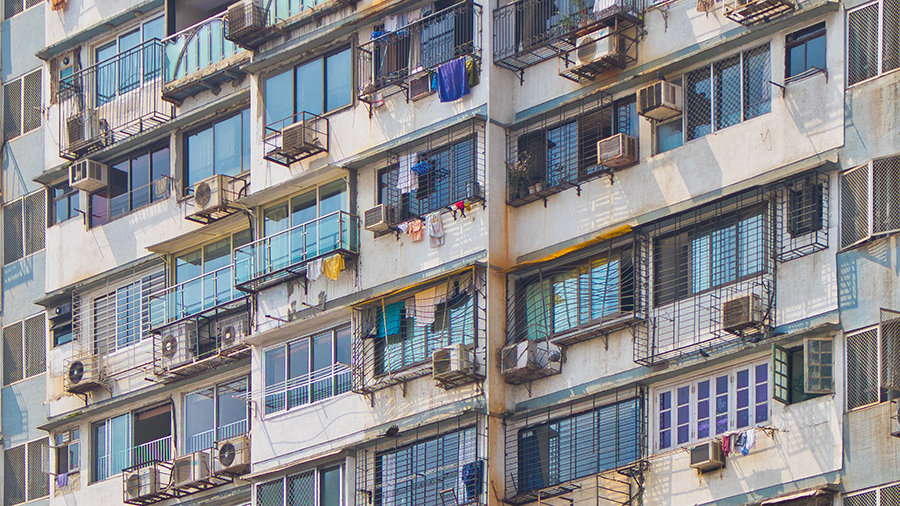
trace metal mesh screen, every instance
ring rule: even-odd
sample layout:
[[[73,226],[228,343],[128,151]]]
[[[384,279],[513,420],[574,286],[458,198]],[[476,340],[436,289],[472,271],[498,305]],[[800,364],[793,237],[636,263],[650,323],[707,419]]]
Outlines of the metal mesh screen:
[[[43,2],[45,0],[26,0],[25,3],[25,7],[26,9],[37,5]]]
[[[872,77],[878,73],[878,18],[879,4],[874,4],[861,9],[848,13],[848,84],[851,85]]]
[[[23,379],[23,355],[22,322],[19,322],[3,328],[3,372],[4,386]]]
[[[24,321],[24,339],[25,361],[25,377],[29,377],[34,375],[43,373],[46,368],[46,319],[43,313],[41,313]]]
[[[257,500],[256,506],[283,506],[284,502],[284,479],[278,479],[276,480],[264,483],[258,485],[256,490]]]
[[[41,92],[42,74],[40,69],[23,77],[22,82],[23,91],[22,132],[26,133],[41,126],[41,116],[42,109]]]
[[[847,340],[847,408],[851,409],[876,402],[879,398],[878,385],[878,355],[877,332],[875,329],[849,336]]]
[[[46,213],[45,190],[41,190],[24,197],[24,255],[30,255],[45,248]]]
[[[882,72],[887,72],[900,67],[900,0],[884,0],[883,11],[882,56]]]
[[[770,47],[765,45],[746,52],[742,54],[743,64],[743,116],[745,120],[753,118],[771,111],[771,64]]]
[[[741,59],[739,54],[715,63],[714,68],[715,123],[717,130],[737,124],[742,121],[741,102]]]
[[[309,471],[296,475],[287,477],[286,489],[287,493],[287,506],[306,506],[316,504],[315,495],[315,471]]]
[[[4,451],[4,505],[9,506],[25,502],[26,499],[25,494],[26,472],[25,463],[25,446],[24,445]]]
[[[880,310],[881,333],[881,387],[900,391],[900,312],[883,309]]]
[[[7,264],[23,257],[23,210],[24,201],[20,199],[13,202],[3,207],[3,231],[4,253],[4,264]]]
[[[4,13],[5,19],[8,19],[23,11],[23,0],[5,0],[4,5]]]
[[[873,160],[873,195],[872,199],[873,233],[888,233],[900,230],[900,193],[896,192],[900,185],[900,157]]]
[[[19,136],[21,133],[21,121],[22,117],[21,102],[21,80],[16,80],[4,85],[3,89],[4,95],[4,106],[3,117],[4,123],[3,130],[4,140],[9,140]]]
[[[883,488],[880,492],[880,506],[900,506],[900,484]]]
[[[877,502],[876,499],[876,491],[871,491],[866,493],[845,497],[843,499],[844,506],[876,506]]]
[[[868,165],[849,170],[841,176],[841,246],[846,247],[856,243],[868,237],[869,233],[868,215],[869,203]]]
[[[36,440],[27,444],[27,498],[29,501],[49,495],[49,481],[48,476],[43,472],[44,468],[44,459],[47,453],[47,440]]]

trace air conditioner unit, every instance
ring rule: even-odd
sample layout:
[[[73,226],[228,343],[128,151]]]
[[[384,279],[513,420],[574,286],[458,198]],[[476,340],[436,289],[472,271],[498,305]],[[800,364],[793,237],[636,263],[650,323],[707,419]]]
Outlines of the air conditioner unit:
[[[638,139],[624,134],[617,134],[597,142],[598,164],[604,166],[612,168],[620,168],[635,164],[639,161],[638,152]]]
[[[599,61],[608,56],[617,52],[616,41],[618,37],[610,34],[609,28],[604,28],[589,34],[579,37],[576,42],[575,57],[575,65],[574,69]]]
[[[308,153],[324,149],[325,146],[319,137],[319,133],[316,130],[314,121],[294,123],[283,128],[282,133],[282,151],[291,154],[297,154]]]
[[[380,204],[375,207],[365,211],[364,216],[364,225],[366,230],[374,232],[383,232],[389,230],[396,221],[396,213],[395,209],[385,204]]]
[[[547,341],[536,341],[527,340],[506,347],[501,350],[501,371],[507,383],[518,384],[560,373],[562,362],[562,355],[559,346]]]
[[[196,324],[193,322],[186,322],[179,325],[175,325],[167,328],[161,336],[158,352],[160,359],[161,370],[168,371],[183,365],[191,361],[194,355],[193,349],[194,345],[197,341],[197,335]]]
[[[431,88],[432,77],[430,72],[426,72],[418,77],[411,79],[409,83],[409,96],[411,100],[415,101],[427,97],[435,92]]]
[[[708,442],[694,447],[690,449],[690,467],[697,469],[702,472],[720,469],[725,467],[725,458],[720,441],[713,440]]]
[[[739,334],[744,330],[748,328],[757,328],[761,326],[763,321],[763,317],[760,297],[754,294],[750,294],[724,301],[721,312],[721,317],[723,330],[735,334]]]
[[[77,358],[70,361],[66,370],[66,375],[64,381],[64,385],[67,392],[74,393],[83,393],[103,386],[103,377],[99,358],[95,356],[88,356],[81,358]]]
[[[660,121],[666,120],[672,118],[681,114],[683,109],[683,98],[682,87],[666,81],[659,81],[638,91],[637,110],[639,115],[655,120]]]
[[[226,28],[225,39],[238,43],[245,42],[257,36],[266,26],[265,11],[262,0],[240,0],[228,7],[226,17]]]
[[[159,476],[155,464],[135,470],[127,472],[124,479],[125,496],[127,501],[135,501],[144,499],[156,495],[159,491]]]
[[[442,382],[451,381],[470,376],[474,371],[474,353],[466,346],[462,344],[455,344],[448,347],[434,351],[432,355],[432,371],[434,380]]]
[[[82,159],[72,164],[69,168],[69,186],[81,190],[88,192],[93,192],[105,188],[108,184],[108,166],[92,160]]]
[[[248,470],[250,463],[250,443],[249,438],[245,435],[239,436],[227,439],[220,442],[214,456],[214,463],[213,472],[218,475],[223,474],[232,475],[243,474]]]
[[[242,313],[237,315],[223,318],[216,322],[216,332],[219,349],[224,350],[236,347],[240,345],[244,342],[244,338],[250,334],[250,327],[249,314]]]
[[[218,210],[227,203],[227,199],[225,198],[226,176],[219,174],[203,180],[193,186],[194,208],[190,216],[203,215]]]
[[[68,143],[68,148],[76,151],[80,148],[90,144],[102,137],[103,133],[101,126],[101,121],[97,110],[93,109],[87,109],[67,118],[66,121],[66,135]]]
[[[210,475],[210,455],[208,451],[198,451],[175,459],[173,463],[172,472],[172,486],[175,488],[182,488],[194,486],[207,480]]]

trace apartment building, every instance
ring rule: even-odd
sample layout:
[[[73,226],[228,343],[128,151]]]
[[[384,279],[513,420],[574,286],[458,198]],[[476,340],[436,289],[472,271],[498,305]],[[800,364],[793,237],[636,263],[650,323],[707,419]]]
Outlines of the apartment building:
[[[500,0],[490,5],[471,0],[4,0],[0,32],[0,79],[3,85],[2,470],[4,504],[298,506],[623,505],[900,505],[900,287],[900,137],[900,1],[894,0]]]

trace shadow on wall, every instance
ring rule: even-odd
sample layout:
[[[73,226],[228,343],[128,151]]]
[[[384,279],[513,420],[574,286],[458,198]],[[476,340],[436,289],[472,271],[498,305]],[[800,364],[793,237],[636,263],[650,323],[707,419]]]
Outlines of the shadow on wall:
[[[806,139],[811,149],[817,152],[817,147],[814,139],[818,138],[832,130],[843,131],[842,111],[835,107],[829,107],[829,105],[839,103],[841,99],[837,94],[844,92],[826,84],[825,74],[819,73],[797,82],[789,84],[784,91],[784,103],[798,132],[806,135]],[[775,88],[772,93],[773,101],[780,97],[781,91]]]
[[[861,260],[853,251],[837,254],[838,283],[838,306],[840,311],[850,310],[858,308],[859,303],[858,270],[857,262]]]
[[[34,280],[34,273],[35,254],[24,258],[6,265],[3,267],[2,278],[3,294],[20,286],[25,285]]]

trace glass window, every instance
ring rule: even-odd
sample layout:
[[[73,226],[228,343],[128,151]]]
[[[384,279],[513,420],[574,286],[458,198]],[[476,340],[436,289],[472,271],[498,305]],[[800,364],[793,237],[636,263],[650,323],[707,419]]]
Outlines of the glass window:
[[[234,277],[232,265],[232,251],[250,242],[252,233],[248,229],[175,257],[174,274],[175,285],[180,285],[178,292],[178,300],[173,301],[176,306],[177,317],[189,315],[229,302],[242,295],[233,286]]]
[[[247,378],[240,378],[185,395],[184,400],[184,427],[185,433],[184,454],[215,447],[215,442],[234,437],[249,432],[249,409],[246,402],[247,388]]]
[[[198,182],[218,174],[236,176],[250,169],[249,145],[250,141],[249,124],[249,110],[245,110],[241,113],[217,122],[203,129],[187,135],[185,145],[187,152],[187,163],[184,176],[185,187],[190,188]]]
[[[56,224],[78,216],[80,203],[78,190],[70,187],[67,181],[53,187],[53,196],[52,213],[53,211],[52,223]]]
[[[150,295],[161,287],[165,274],[160,271],[115,289],[108,293],[95,297],[92,302],[91,324],[93,329],[95,353],[106,353],[129,346],[149,336],[150,316]]]
[[[336,467],[315,469],[267,482],[259,484],[256,491],[258,506],[340,506],[344,505],[342,477],[343,471],[341,465]]]
[[[786,60],[785,65],[786,69],[785,76],[789,78],[802,74],[807,71],[813,69],[826,70],[825,52],[826,40],[825,21],[788,35],[786,41]]]
[[[117,95],[126,93],[138,88],[143,80],[158,77],[161,64],[153,51],[147,49],[143,57],[139,48],[142,43],[156,38],[161,40],[165,37],[164,17],[160,16],[144,22],[139,27],[120,35],[114,40],[95,48],[93,61],[97,64],[96,105],[100,106],[113,100]]]
[[[109,186],[103,190],[90,195],[89,200],[91,213],[89,222],[91,227],[101,226],[120,216],[150,204],[161,201],[168,197],[168,182],[160,182],[170,176],[169,167],[169,150],[167,146],[136,153],[109,166]]]
[[[73,471],[78,471],[80,464],[80,430],[77,428],[55,434],[55,450],[57,459],[56,474],[66,474]]]
[[[294,68],[269,77],[265,82],[265,108],[267,125],[279,124],[274,128],[279,130],[286,125],[300,120],[300,115],[304,112],[320,115],[337,109],[352,103],[353,75],[352,49],[348,48],[338,52],[301,63]]]

